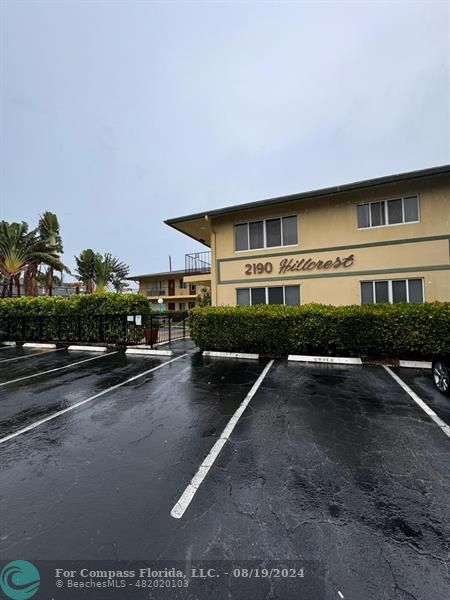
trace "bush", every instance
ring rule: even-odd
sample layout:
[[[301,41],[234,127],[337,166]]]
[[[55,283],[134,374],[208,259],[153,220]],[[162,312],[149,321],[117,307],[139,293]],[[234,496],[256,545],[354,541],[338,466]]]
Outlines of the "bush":
[[[0,317],[61,315],[66,316],[77,314],[106,315],[117,314],[131,314],[149,312],[149,303],[145,296],[138,294],[97,293],[93,294],[81,294],[73,295],[67,298],[57,296],[9,298],[0,299]]]
[[[281,356],[292,354],[304,354],[366,357],[428,357],[442,348],[450,345],[450,303],[428,303],[424,304],[410,304],[347,306],[329,306],[312,304],[295,307],[268,305],[241,307],[214,307],[193,309],[190,314],[190,328],[192,340],[202,349],[235,352],[253,352]]]
[[[101,293],[103,294],[74,295],[68,298],[58,297],[38,297],[6,298],[0,300],[0,339],[22,341],[75,341],[89,343],[101,342],[112,343],[130,343],[144,340],[144,328],[148,323],[150,308],[148,300],[143,295],[131,294]],[[143,318],[140,325],[127,321],[128,314],[142,314]]]

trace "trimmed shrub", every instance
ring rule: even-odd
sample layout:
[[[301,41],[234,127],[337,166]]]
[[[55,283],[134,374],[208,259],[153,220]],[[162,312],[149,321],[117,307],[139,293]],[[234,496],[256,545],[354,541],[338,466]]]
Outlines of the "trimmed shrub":
[[[121,343],[144,340],[144,327],[148,325],[150,306],[144,295],[136,294],[101,293],[101,294],[74,295],[68,298],[58,297],[38,297],[6,298],[0,300],[0,339],[23,341],[65,341]],[[128,322],[127,315],[141,314],[143,318],[140,325]]]
[[[292,307],[280,305],[266,305],[242,307],[211,307],[193,309],[190,314],[190,329],[192,339],[201,349],[234,352],[253,352],[281,356],[292,354],[303,354],[370,357],[429,357],[441,348],[450,346],[450,303],[426,303],[422,304],[386,304],[354,306],[329,306],[314,304]]]
[[[137,294],[96,293],[94,294],[76,294],[66,298],[57,296],[9,298],[0,299],[0,317],[6,317],[25,316],[29,317],[36,316],[56,315],[67,316],[75,314],[107,315],[118,314],[137,314],[150,311],[149,303],[145,295]]]

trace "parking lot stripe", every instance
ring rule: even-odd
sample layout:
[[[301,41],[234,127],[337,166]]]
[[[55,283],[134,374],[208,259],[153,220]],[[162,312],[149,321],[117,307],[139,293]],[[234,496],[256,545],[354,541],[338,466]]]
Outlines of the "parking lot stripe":
[[[1,360],[0,364],[6,362],[30,358],[34,356],[42,355],[62,350],[66,349],[63,347],[61,348],[54,349],[50,350],[46,350],[41,352],[36,352],[17,357],[10,358]]]
[[[9,384],[28,379],[69,368],[73,366],[77,365],[94,360],[117,354],[118,351],[114,351],[100,356],[96,356],[85,359],[79,361],[73,362],[63,366],[54,368],[18,378],[1,383],[0,382],[0,387]]]
[[[161,368],[167,365],[187,356],[187,353],[184,354],[172,359],[132,377],[120,383],[110,387],[86,399],[76,403],[65,409],[58,411],[47,417],[21,429],[0,439],[0,444],[4,443],[19,436],[40,426],[41,425],[67,413],[98,398],[123,386]],[[101,357],[95,357],[89,360],[101,358]],[[102,355],[103,358],[108,355]],[[115,352],[110,354],[115,354]]]
[[[393,378],[408,394],[425,413],[440,427],[444,434],[450,438],[450,426],[445,423],[408,385],[396,374],[388,367],[384,365],[384,368]]]
[[[204,460],[179,499],[174,506],[170,514],[174,518],[181,518],[191,502],[195,494],[217,458],[221,450],[230,437],[237,423],[263,381],[274,362],[272,359],[265,367],[252,387],[243,401],[233,415],[224,429],[221,435],[212,448]]]

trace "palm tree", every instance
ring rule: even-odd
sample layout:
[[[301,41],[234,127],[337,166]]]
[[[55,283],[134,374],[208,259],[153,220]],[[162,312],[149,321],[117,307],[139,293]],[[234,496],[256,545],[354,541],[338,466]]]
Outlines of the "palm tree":
[[[96,260],[97,254],[91,249],[86,249],[81,252],[79,256],[75,256],[75,259],[77,267],[76,271],[79,279],[84,285],[86,293],[92,293],[95,287],[96,265]]]
[[[20,294],[19,277],[24,271],[24,286],[26,294],[37,295],[37,288],[35,281],[38,265],[43,263],[59,270],[68,270],[55,255],[49,253],[39,236],[36,230],[29,231],[28,223],[9,223],[5,221],[0,221],[0,272],[3,276],[2,298],[7,295],[12,296],[14,283],[16,283],[19,296]]]
[[[97,253],[95,261],[95,274],[96,292],[103,292],[108,289],[108,285],[112,285],[117,292],[121,290],[123,278],[127,276],[129,271],[129,267],[117,258],[112,256],[109,252],[104,255],[98,254]]]
[[[49,211],[45,211],[40,217],[38,225],[38,231],[41,240],[46,247],[48,252],[56,259],[60,260],[60,255],[63,251],[62,239],[60,233],[60,227],[57,215]],[[50,296],[52,296],[53,288],[54,268],[51,264],[47,266],[45,286]],[[67,272],[68,272],[68,269],[63,269]]]

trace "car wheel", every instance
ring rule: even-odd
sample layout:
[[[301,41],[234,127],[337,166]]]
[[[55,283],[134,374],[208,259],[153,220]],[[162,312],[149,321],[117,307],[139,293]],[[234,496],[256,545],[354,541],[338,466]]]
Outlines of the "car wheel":
[[[433,377],[436,388],[441,392],[447,395],[450,395],[450,371],[448,366],[441,360],[437,360],[433,365]]]

